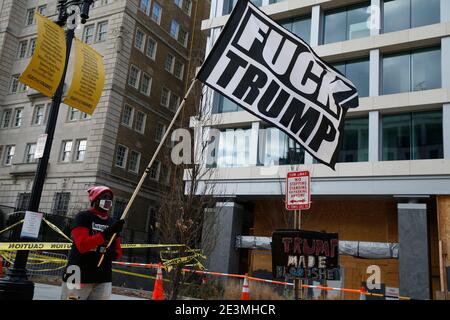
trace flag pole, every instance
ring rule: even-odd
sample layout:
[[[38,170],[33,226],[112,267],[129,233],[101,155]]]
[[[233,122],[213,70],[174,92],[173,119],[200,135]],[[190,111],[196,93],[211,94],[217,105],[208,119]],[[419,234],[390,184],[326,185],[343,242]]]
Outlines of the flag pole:
[[[160,143],[146,169],[133,193],[131,198],[126,207],[120,219],[126,219],[130,209],[142,186],[147,176],[150,171],[152,166],[156,159],[156,158],[170,133],[171,130],[176,120],[184,106],[187,99],[195,84],[197,79],[195,77],[192,82],[176,112]],[[106,248],[107,249],[110,247],[115,238],[117,234],[113,234]],[[97,267],[100,267],[101,263],[103,262],[105,253],[103,253],[98,263]]]

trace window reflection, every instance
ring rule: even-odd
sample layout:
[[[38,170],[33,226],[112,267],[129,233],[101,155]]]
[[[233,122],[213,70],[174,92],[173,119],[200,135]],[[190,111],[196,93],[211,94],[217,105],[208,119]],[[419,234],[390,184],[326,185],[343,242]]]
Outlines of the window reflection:
[[[258,164],[266,166],[296,164],[303,164],[305,153],[298,143],[297,143],[283,132],[276,128],[273,127],[260,130],[259,137],[259,147]]]
[[[429,159],[438,159],[443,157],[442,111],[423,112],[397,115],[387,115],[382,118],[382,160],[406,160]]]

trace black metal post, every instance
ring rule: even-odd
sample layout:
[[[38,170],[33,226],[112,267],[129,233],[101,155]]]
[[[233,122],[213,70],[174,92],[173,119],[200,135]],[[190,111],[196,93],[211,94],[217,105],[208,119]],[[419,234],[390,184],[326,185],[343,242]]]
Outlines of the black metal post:
[[[34,180],[29,205],[27,211],[38,212],[49,161],[50,154],[60,106],[62,99],[66,74],[73,40],[75,37],[75,28],[66,30],[66,53],[65,64],[61,81],[58,88],[53,97],[48,122],[46,128],[47,139],[44,150],[43,157],[38,160],[37,169]],[[13,267],[7,273],[5,278],[0,280],[0,300],[32,300],[34,293],[34,283],[28,280],[26,267],[29,251],[17,251]],[[57,23],[62,26],[66,23],[67,17],[66,8],[66,1],[59,1],[59,19]],[[68,1],[72,4],[81,4],[92,3],[92,0],[84,1]],[[31,240],[26,238],[20,238],[24,242]]]

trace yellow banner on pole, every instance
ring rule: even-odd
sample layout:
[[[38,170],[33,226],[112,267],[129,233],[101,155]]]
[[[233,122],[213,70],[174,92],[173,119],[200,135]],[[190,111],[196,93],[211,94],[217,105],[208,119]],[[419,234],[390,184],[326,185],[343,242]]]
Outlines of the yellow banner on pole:
[[[105,81],[105,75],[103,57],[95,50],[78,39],[75,39],[75,68],[72,83],[65,99],[64,98],[64,103],[85,113],[92,115],[100,99]]]
[[[35,50],[28,66],[19,79],[19,81],[38,91],[46,96],[51,97],[54,95],[61,81],[65,65],[66,55],[66,48],[65,33],[62,28],[52,21],[44,17],[36,12],[37,30],[38,31]]]

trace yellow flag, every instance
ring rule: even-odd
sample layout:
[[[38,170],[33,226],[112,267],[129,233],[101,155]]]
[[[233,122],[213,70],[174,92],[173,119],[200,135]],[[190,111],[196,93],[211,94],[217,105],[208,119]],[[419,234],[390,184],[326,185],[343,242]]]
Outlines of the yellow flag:
[[[66,57],[66,48],[65,33],[63,29],[52,21],[44,17],[36,12],[37,30],[38,31],[35,50],[28,66],[18,80],[23,83],[45,95],[45,96],[52,97],[56,91],[60,83],[64,69]]]
[[[105,77],[103,58],[98,52],[78,39],[75,39],[75,62],[73,80],[67,95],[64,101],[64,103],[85,113],[92,115],[100,99],[104,85]]]

